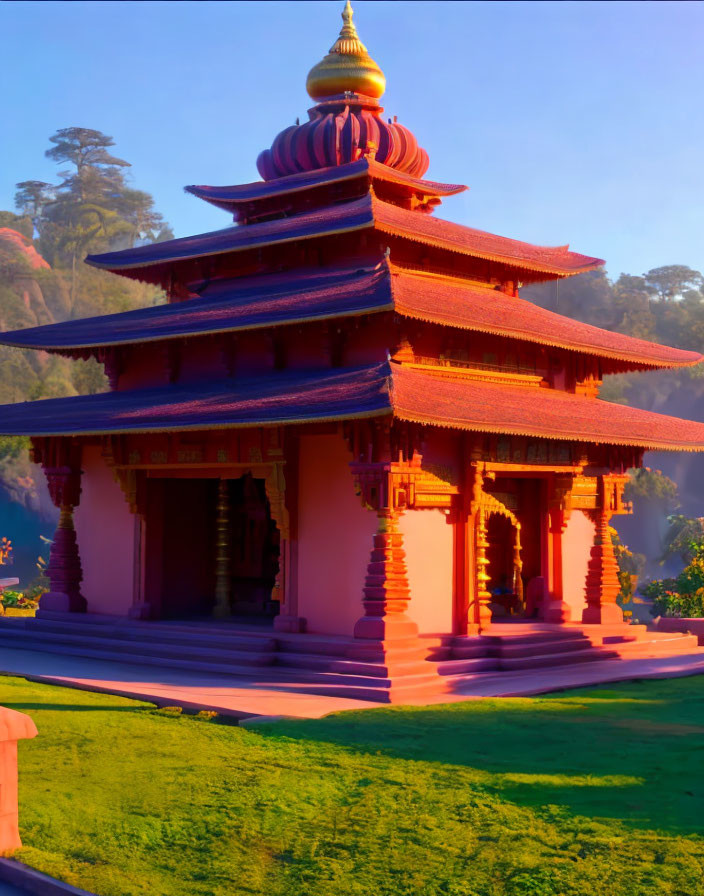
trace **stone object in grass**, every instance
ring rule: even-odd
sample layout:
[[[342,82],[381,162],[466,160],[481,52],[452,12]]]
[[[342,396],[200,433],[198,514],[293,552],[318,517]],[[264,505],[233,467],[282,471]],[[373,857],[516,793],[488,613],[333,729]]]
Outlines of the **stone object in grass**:
[[[35,737],[37,733],[36,725],[28,715],[0,706],[0,856],[21,848],[21,843],[18,827],[18,787],[17,742],[21,739],[29,739]]]

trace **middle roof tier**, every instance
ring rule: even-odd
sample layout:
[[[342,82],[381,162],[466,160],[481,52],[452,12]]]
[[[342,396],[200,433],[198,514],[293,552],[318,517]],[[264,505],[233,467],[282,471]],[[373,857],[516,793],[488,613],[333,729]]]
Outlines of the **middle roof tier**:
[[[400,268],[385,260],[378,264],[362,267],[304,269],[204,284],[198,297],[185,301],[0,334],[0,343],[21,348],[38,349],[69,356],[99,356],[101,349],[194,337],[259,330],[391,312],[404,318],[466,331],[484,333],[592,356],[609,361],[609,372],[690,366],[703,360],[699,353],[676,349],[595,327],[557,314],[491,286]]]

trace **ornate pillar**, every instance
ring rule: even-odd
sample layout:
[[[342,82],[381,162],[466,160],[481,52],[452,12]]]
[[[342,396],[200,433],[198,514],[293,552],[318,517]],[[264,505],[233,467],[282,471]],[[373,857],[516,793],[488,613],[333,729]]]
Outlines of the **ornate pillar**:
[[[476,602],[474,618],[470,620],[470,633],[477,633],[490,625],[492,618],[492,612],[489,605],[491,601],[491,594],[487,587],[490,577],[488,572],[489,560],[487,554],[487,550],[489,546],[487,525],[488,515],[485,508],[480,505],[476,518],[475,560],[476,574]]]
[[[586,594],[587,606],[583,611],[582,622],[589,624],[616,624],[623,623],[623,612],[616,602],[620,589],[617,564],[609,530],[609,524],[612,514],[630,512],[630,507],[623,500],[623,489],[628,476],[612,474],[598,477],[598,507],[590,514],[596,525],[595,541],[591,549],[586,581]]]
[[[216,511],[216,550],[215,573],[216,578],[215,593],[215,603],[212,614],[220,619],[231,616],[230,593],[230,544],[229,481],[221,478],[218,483],[218,489]]]
[[[354,638],[384,640],[416,637],[418,633],[417,625],[406,614],[410,597],[402,535],[398,529],[398,511],[388,507],[377,510],[378,530],[373,539],[373,545],[363,591],[364,614],[354,625]]]
[[[60,451],[66,461],[64,465],[50,466],[42,462],[52,501],[60,511],[59,520],[51,547],[47,575],[50,581],[50,590],[41,597],[39,615],[49,612],[85,612],[87,604],[81,593],[82,570],[73,518],[74,509],[79,505],[81,491],[80,446],[72,452]]]

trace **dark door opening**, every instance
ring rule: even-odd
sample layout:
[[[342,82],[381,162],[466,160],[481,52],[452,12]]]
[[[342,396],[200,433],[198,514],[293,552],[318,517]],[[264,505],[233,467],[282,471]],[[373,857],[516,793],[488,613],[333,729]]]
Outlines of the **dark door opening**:
[[[215,513],[218,481],[207,479],[187,479],[175,478],[154,481],[162,493],[161,510],[161,617],[173,619],[211,616],[214,604],[215,572]]]
[[[279,567],[279,532],[271,516],[264,480],[247,475],[226,482],[227,544],[219,549],[217,524],[219,481],[215,479],[185,478],[162,479],[150,481],[150,508],[147,525],[147,585],[157,617],[167,619],[201,619],[213,617],[216,604],[218,550],[224,551],[227,559],[227,601],[231,617],[271,618],[279,613],[279,603],[271,598]]]
[[[273,617],[279,613],[279,603],[271,598],[279,567],[279,532],[271,516],[264,480],[254,478],[248,474],[227,483],[230,512],[230,596],[232,612],[235,616]]]

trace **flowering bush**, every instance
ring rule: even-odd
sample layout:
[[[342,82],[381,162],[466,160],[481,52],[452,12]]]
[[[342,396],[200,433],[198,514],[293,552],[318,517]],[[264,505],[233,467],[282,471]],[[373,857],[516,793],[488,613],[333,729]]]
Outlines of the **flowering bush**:
[[[689,543],[692,559],[679,576],[648,582],[641,590],[642,594],[654,602],[650,612],[655,616],[666,616],[683,618],[704,617],[704,537]]]
[[[622,607],[635,599],[637,582],[640,574],[645,566],[645,555],[634,553],[625,545],[621,541],[616,529],[609,526],[609,532],[618,566],[618,577],[621,588],[617,601]]]
[[[7,589],[0,596],[0,603],[4,609],[10,608],[29,609],[37,609],[38,602],[22,593]]]

